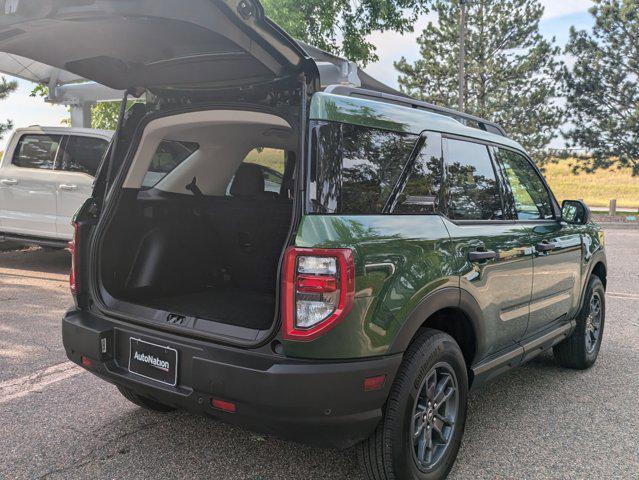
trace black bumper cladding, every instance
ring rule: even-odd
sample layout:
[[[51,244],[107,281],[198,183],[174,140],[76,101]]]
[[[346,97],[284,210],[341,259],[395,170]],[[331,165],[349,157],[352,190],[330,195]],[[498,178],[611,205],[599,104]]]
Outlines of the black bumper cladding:
[[[214,416],[252,430],[314,445],[347,448],[366,438],[374,431],[382,416],[382,411],[401,360],[401,355],[341,363],[298,361],[260,351],[243,350],[190,339],[127,324],[91,314],[85,311],[71,310],[63,318],[63,341],[68,357],[81,366],[83,356],[92,362],[91,372],[112,383],[124,385],[142,396],[148,396],[164,404]],[[146,372],[153,368],[152,375],[140,375],[138,370],[128,368],[133,346],[145,346],[137,352]],[[364,391],[364,379],[386,374],[386,382],[381,390]],[[211,405],[211,398],[220,398],[236,404],[235,413],[222,412]],[[171,372],[171,349],[175,350],[175,372]],[[160,371],[159,366],[167,366],[168,372]],[[147,344],[155,345],[157,350]]]

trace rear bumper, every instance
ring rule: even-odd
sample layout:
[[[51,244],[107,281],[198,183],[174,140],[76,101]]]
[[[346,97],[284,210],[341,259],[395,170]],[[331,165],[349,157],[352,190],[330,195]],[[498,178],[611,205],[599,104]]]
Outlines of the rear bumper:
[[[238,349],[190,339],[132,325],[73,309],[63,317],[63,340],[68,358],[81,366],[81,356],[91,359],[93,366],[88,370],[111,383],[124,385],[143,396],[150,396],[167,405],[213,416],[252,430],[314,445],[347,448],[368,437],[375,429],[382,417],[382,409],[401,361],[401,355],[339,363],[299,361],[271,353],[266,347],[260,351]],[[177,387],[172,387],[128,372],[129,340],[131,336],[176,348],[179,353]],[[379,391],[364,391],[363,386],[365,378],[386,374],[385,386]],[[212,396],[236,403],[237,411],[233,414],[214,409],[210,403]]]

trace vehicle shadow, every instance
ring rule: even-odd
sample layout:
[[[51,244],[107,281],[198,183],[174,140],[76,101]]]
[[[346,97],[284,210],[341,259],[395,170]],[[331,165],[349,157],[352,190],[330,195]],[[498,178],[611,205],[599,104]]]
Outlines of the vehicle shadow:
[[[42,278],[42,274],[57,275],[67,275],[70,267],[70,256],[68,251],[62,249],[40,248],[33,247],[20,250],[4,252],[0,252],[0,269],[11,269],[31,272],[35,272],[34,278]]]

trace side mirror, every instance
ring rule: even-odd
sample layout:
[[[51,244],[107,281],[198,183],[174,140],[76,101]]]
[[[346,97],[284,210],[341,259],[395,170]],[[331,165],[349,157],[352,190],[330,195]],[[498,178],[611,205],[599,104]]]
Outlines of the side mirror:
[[[589,223],[591,219],[591,213],[589,208],[583,201],[577,200],[565,200],[562,205],[562,220],[569,224],[578,225],[584,225]]]

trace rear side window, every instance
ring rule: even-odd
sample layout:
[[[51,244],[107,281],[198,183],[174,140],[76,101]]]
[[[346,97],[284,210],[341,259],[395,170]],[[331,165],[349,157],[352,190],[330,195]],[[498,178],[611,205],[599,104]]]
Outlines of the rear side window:
[[[108,142],[105,140],[91,137],[71,136],[67,141],[62,159],[62,169],[66,171],[85,173],[94,177],[99,165],[108,147]]]
[[[249,153],[244,160],[242,164],[251,164],[259,166],[262,175],[264,179],[264,192],[280,195],[280,193],[286,166],[287,153],[283,149],[265,148],[256,148]],[[229,189],[232,187],[229,184]]]
[[[515,205],[515,209],[519,220],[529,220],[550,219],[554,218],[552,203],[548,192],[543,181],[537,172],[525,157],[512,151],[504,149],[498,149],[498,156],[511,190]]]
[[[393,210],[393,214],[433,214],[439,211],[443,164],[442,157],[442,140],[440,134],[430,133],[424,136],[424,142],[413,164],[409,166],[409,172],[398,196]]]
[[[197,143],[165,140],[160,144],[152,160],[148,170],[142,183],[142,189],[148,189],[152,188],[200,148]]]
[[[399,180],[417,140],[418,136],[352,125],[331,123],[320,126],[314,133],[315,158],[312,167],[310,197],[315,213],[331,213],[348,215],[369,214],[381,214]]]
[[[20,139],[12,160],[12,164],[18,167],[27,168],[49,170],[53,169],[60,146],[62,137],[57,135],[39,135],[25,135]]]
[[[445,160],[447,176],[447,205],[448,217],[454,220],[503,220],[502,204],[495,172],[487,146],[477,143],[448,139]]]

